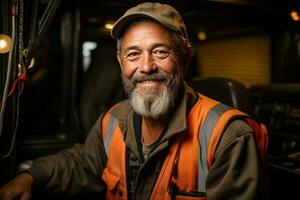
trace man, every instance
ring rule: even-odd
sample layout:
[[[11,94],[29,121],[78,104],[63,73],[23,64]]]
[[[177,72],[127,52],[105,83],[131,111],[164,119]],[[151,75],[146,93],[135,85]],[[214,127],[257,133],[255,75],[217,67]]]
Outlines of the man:
[[[186,84],[183,79],[184,72],[190,58],[190,46],[185,25],[181,17],[175,9],[167,5],[156,3],[144,3],[128,10],[114,25],[112,32],[112,36],[117,39],[117,57],[121,67],[124,87],[129,99],[116,105],[100,117],[92,129],[83,146],[76,145],[71,149],[36,160],[29,171],[20,174],[0,190],[1,199],[30,199],[32,185],[42,185],[46,191],[53,193],[64,193],[68,194],[107,191],[107,199],[183,199],[187,198],[204,199],[240,199],[245,200],[264,199],[266,195],[266,189],[260,149],[261,145],[256,142],[257,134],[248,124],[257,129],[259,125],[240,112],[197,93]]]

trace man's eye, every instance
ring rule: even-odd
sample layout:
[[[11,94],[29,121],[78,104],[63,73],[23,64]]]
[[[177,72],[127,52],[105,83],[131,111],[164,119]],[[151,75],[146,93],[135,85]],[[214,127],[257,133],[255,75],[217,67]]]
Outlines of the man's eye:
[[[157,49],[159,50],[154,50],[153,53],[154,56],[159,58],[163,58],[162,59],[167,57],[169,55],[169,51],[167,50]]]
[[[126,57],[126,58],[130,60],[134,60],[140,57],[140,53],[138,52],[131,52],[127,54]]]

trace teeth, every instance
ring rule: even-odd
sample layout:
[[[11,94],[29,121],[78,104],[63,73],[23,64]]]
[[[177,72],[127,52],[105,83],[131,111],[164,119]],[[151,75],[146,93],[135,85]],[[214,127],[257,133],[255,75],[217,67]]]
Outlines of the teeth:
[[[163,82],[160,80],[142,80],[138,82],[142,83],[150,83]]]
[[[142,81],[142,83],[149,83],[158,82],[156,81],[149,80],[145,81]]]

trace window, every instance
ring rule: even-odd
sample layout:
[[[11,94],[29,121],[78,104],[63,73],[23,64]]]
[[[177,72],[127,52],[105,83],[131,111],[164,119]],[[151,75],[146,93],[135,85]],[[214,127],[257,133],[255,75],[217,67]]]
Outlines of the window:
[[[270,82],[270,38],[267,36],[253,36],[249,37],[243,37],[223,39],[210,41],[196,45],[199,68],[198,70],[202,78],[211,77],[226,77],[235,79],[242,82],[247,86],[254,84],[262,84]]]

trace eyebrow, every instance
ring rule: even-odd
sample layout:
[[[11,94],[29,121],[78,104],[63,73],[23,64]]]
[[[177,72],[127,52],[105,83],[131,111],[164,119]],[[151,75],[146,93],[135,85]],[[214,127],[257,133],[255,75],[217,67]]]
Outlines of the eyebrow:
[[[165,43],[155,43],[151,45],[150,48],[150,49],[154,49],[158,47],[166,47],[170,49],[171,47],[171,46]],[[141,48],[139,46],[135,45],[134,46],[130,46],[124,49],[124,53],[126,53],[131,50],[141,50]]]
[[[126,53],[131,50],[142,50],[137,46],[130,46],[126,48],[122,51],[125,53]]]

